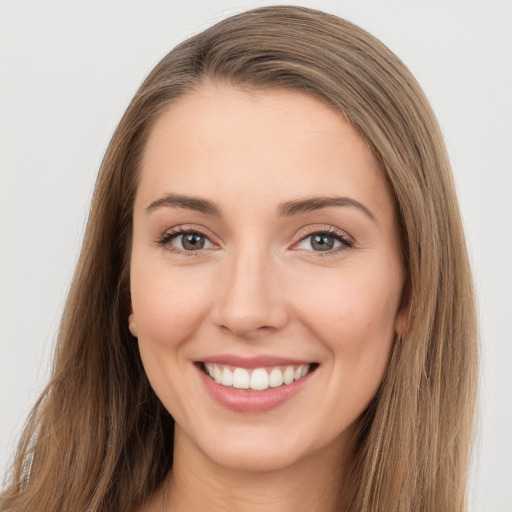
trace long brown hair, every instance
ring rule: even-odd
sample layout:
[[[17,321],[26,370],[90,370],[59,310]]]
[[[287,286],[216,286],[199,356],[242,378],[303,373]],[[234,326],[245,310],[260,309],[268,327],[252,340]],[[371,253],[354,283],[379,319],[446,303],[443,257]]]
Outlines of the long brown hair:
[[[265,7],[230,17],[178,46],[155,67],[135,95],[112,138],[99,173],[83,246],[61,325],[51,380],[28,419],[8,485],[0,498],[1,510],[41,512],[50,510],[110,512],[135,510],[155,491],[173,464],[173,421],[151,389],[142,366],[135,341],[128,331],[129,295],[129,266],[133,206],[139,163],[151,127],[168,105],[207,80],[252,88],[286,88],[306,92],[337,108],[367,141],[379,160],[396,205],[404,265],[407,271],[406,301],[409,313],[402,337],[396,337],[386,375],[378,394],[359,421],[349,481],[343,499],[343,511],[374,512],[458,512],[466,509],[466,483],[472,434],[477,374],[476,319],[470,267],[449,163],[438,124],[417,82],[399,59],[379,41],[352,23],[319,11],[295,7]]]

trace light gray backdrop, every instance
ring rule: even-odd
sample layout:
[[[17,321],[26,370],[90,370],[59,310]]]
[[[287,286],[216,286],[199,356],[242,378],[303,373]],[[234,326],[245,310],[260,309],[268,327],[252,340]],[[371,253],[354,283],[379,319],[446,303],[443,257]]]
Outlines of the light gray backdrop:
[[[76,1],[0,0],[0,472],[5,468],[28,411],[47,379],[51,353],[63,304],[78,253],[94,179],[106,145],[119,118],[143,77],[174,44],[225,16],[251,7],[286,2],[217,0],[100,0]],[[422,84],[439,118],[452,160],[472,257],[479,296],[482,343],[482,377],[479,433],[475,450],[472,508],[475,512],[512,512],[512,221],[512,156],[512,2],[508,0],[309,0],[295,3],[326,10],[355,22],[379,37],[406,62]]]

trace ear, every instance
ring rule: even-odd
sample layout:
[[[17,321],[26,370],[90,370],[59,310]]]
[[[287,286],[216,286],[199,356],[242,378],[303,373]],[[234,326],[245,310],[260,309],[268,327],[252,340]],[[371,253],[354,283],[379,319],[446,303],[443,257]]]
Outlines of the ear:
[[[409,311],[410,309],[408,300],[403,304],[401,305],[396,315],[395,320],[395,332],[399,337],[403,339],[407,333],[409,328]]]
[[[394,326],[396,335],[401,338],[404,339],[409,330],[411,304],[412,302],[411,295],[411,291],[410,281],[408,276],[406,276],[405,281],[402,286],[402,296],[400,305],[395,317],[395,322]]]
[[[131,312],[128,319],[129,329],[131,334],[135,337],[139,336],[138,335],[137,325],[135,319],[134,313],[132,312]]]

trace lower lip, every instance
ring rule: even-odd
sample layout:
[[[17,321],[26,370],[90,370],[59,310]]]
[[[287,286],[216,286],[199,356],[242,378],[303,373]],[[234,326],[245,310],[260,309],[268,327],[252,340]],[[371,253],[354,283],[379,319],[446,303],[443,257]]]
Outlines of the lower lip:
[[[282,385],[278,387],[260,391],[243,390],[224,386],[216,382],[202,371],[202,369],[198,368],[201,378],[208,392],[215,401],[224,407],[237,412],[252,413],[264,412],[278,407],[296,395],[303,389],[313,372],[308,373],[307,375],[299,380],[287,385]]]

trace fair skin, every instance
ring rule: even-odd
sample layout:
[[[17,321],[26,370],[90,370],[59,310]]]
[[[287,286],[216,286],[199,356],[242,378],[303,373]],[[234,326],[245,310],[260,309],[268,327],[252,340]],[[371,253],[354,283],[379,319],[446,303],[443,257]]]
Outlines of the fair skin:
[[[129,327],[138,340],[143,364],[153,389],[176,421],[173,470],[146,510],[171,511],[332,511],[341,493],[348,448],[356,422],[376,393],[384,374],[394,337],[402,322],[401,298],[404,279],[393,204],[377,162],[362,138],[338,112],[316,99],[301,93],[282,90],[243,91],[235,87],[208,85],[179,99],[160,117],[150,135],[144,155],[135,203],[131,275],[132,312]]]

